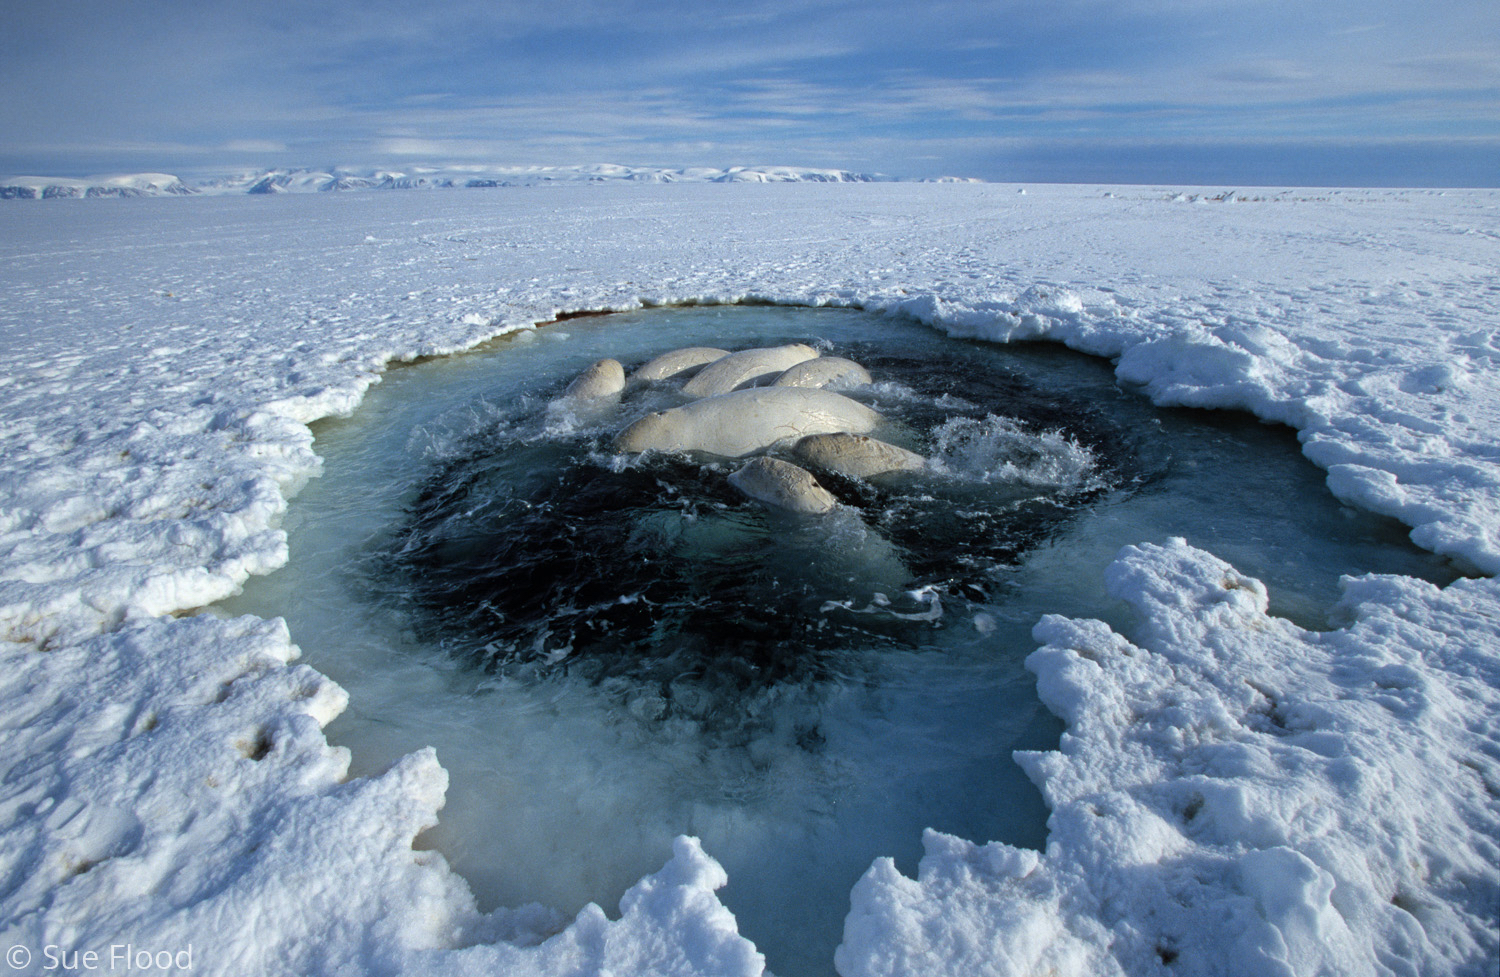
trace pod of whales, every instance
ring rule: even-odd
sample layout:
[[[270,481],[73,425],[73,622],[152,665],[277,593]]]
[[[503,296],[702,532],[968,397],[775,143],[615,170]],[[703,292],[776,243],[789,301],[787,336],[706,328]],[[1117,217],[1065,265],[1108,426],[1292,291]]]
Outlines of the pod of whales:
[[[810,345],[795,344],[730,352],[714,347],[684,347],[658,355],[629,374],[631,386],[686,379],[679,390],[690,402],[642,416],[615,434],[611,448],[617,452],[698,452],[730,458],[756,456],[728,478],[744,494],[770,506],[799,513],[826,514],[838,503],[809,471],[792,462],[759,454],[780,442],[793,442],[792,452],[800,462],[823,471],[861,479],[888,472],[919,470],[927,464],[921,455],[868,436],[881,419],[876,411],[846,396],[821,388],[834,382],[860,386],[874,381],[860,363],[837,356],[821,356]],[[590,406],[612,402],[628,385],[622,366],[614,359],[604,359],[584,371],[568,387],[561,402]]]
[[[614,440],[614,450],[622,452],[659,451],[697,451],[737,458],[758,452],[781,440],[842,431],[862,433],[872,430],[880,418],[875,411],[843,395],[823,390],[790,387],[745,389],[707,398],[645,416],[627,427]]]
[[[820,356],[816,350],[804,344],[797,343],[776,347],[749,349],[730,354],[706,366],[681,388],[684,395],[695,398],[713,397],[773,379],[797,364]]]

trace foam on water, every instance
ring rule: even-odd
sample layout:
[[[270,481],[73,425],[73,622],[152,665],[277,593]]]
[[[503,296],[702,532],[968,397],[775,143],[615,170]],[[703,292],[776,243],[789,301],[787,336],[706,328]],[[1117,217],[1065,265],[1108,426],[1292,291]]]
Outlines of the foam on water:
[[[1322,626],[1340,574],[1377,570],[1449,580],[1443,562],[1410,547],[1398,525],[1338,506],[1289,433],[1240,416],[1157,410],[1115,384],[1108,365],[1049,347],[996,347],[952,341],[909,323],[850,311],[720,307],[640,312],[535,332],[472,354],[391,371],[353,418],[317,426],[327,472],[294,502],[287,519],[293,561],[222,609],[285,616],[308,661],[349,689],[351,707],[327,732],[353,751],[356,773],[374,771],[421,745],[433,745],[453,776],[441,824],[424,838],[466,875],[485,906],[539,901],[571,915],[587,900],[612,908],[625,888],[666,860],[674,835],[695,834],[730,873],[723,898],[779,975],[828,974],[853,882],[880,854],[913,871],[923,828],[1038,848],[1045,842],[1045,808],[1009,754],[1055,746],[1059,725],[1041,709],[1022,661],[1035,646],[1028,631],[1042,613],[1120,617],[1102,589],[1102,570],[1121,545],[1179,534],[1269,583],[1275,612]],[[603,355],[632,364],[679,345],[742,347],[806,340],[866,364],[880,383],[852,393],[887,416],[878,436],[929,456],[932,471],[869,481],[819,476],[847,506],[811,521],[768,513],[723,483],[736,465],[708,459],[615,456],[606,441],[627,415],[674,404],[670,388],[635,392],[620,409],[548,408],[572,376]]]
[[[971,478],[989,485],[1006,485],[1050,491],[1074,491],[1091,487],[1104,487],[1105,482],[1096,475],[1094,453],[1062,431],[1028,432],[1016,419],[991,415],[984,418],[956,417],[946,422],[934,432],[934,460],[937,470],[961,478]]]

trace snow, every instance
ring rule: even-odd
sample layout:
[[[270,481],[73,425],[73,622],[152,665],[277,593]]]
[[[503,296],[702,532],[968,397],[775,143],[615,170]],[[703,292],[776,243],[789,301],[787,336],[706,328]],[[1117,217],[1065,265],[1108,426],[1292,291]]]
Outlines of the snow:
[[[193,950],[193,969],[211,973],[758,974],[763,964],[714,895],[725,875],[691,838],[608,915],[592,906],[570,921],[534,905],[479,914],[463,881],[412,841],[438,818],[447,777],[431,751],[415,752],[378,777],[345,779],[349,759],[320,730],[347,702],[340,688],[302,665],[282,623],[191,613],[285,563],[285,500],[320,467],[308,421],[349,411],[394,362],[453,352],[567,312],[692,301],[851,305],[917,318],[958,337],[1056,341],[1116,361],[1119,379],[1165,405],[1244,409],[1293,428],[1339,499],[1403,520],[1417,543],[1484,575],[1500,572],[1500,288],[1494,281],[1500,195],[1493,191],[1310,191],[959,185],[672,185],[642,183],[459,194],[97,201],[84,208],[0,207],[0,635],[0,784],[0,937],[35,954],[30,972],[42,972],[44,948]],[[899,973],[1492,974],[1500,951],[1500,587],[1486,576],[1443,587],[1391,576],[1347,580],[1336,631],[1310,632],[1267,614],[1264,586],[1181,540],[1143,540],[1121,552],[1104,582],[1136,615],[1127,634],[1096,621],[1043,618],[1029,663],[1043,700],[1068,726],[1057,751],[1017,756],[1052,808],[1045,854],[930,833],[917,879],[880,859],[855,889],[837,966],[844,976]]]
[[[1048,617],[1034,631],[1044,646],[1029,659],[1044,702],[1069,725],[1059,752],[1018,756],[1047,797],[1050,839],[1043,865],[941,836],[929,838],[921,878],[915,884],[877,865],[856,890],[853,924],[867,937],[844,950],[844,974],[922,972],[940,961],[959,972],[986,972],[992,941],[972,941],[973,920],[952,905],[983,907],[985,918],[1024,916],[1051,900],[1067,924],[1038,944],[1027,932],[998,934],[1010,955],[1063,968],[1059,955],[1074,954],[1087,974],[1148,973],[1164,961],[1185,972],[1255,974],[1484,972],[1495,952],[1497,810],[1491,781],[1496,732],[1473,715],[1475,704],[1494,700],[1500,639],[1493,586],[1463,580],[1444,592],[1408,578],[1371,578],[1351,584],[1346,602],[1358,619],[1346,630],[1316,634],[1267,616],[1264,587],[1211,556],[1175,541],[1127,548],[1108,574],[1111,592],[1130,603],[1140,622],[1133,642],[1098,623]],[[890,939],[913,908],[932,917],[921,933]],[[1088,914],[1070,920],[1069,904],[1089,906]]]

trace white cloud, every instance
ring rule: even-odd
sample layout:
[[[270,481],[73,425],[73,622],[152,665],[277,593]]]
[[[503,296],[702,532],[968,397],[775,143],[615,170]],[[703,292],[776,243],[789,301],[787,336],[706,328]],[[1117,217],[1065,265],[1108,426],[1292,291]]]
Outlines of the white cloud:
[[[400,137],[380,140],[376,145],[377,152],[383,155],[429,157],[427,158],[443,158],[453,155],[451,142],[407,137]]]
[[[917,7],[892,0],[778,0],[724,8],[685,0],[556,0],[544,5],[507,0],[439,0],[414,8],[404,0],[330,0],[318,9],[207,0],[184,7],[165,0],[58,0],[16,10],[0,43],[0,85],[28,96],[0,102],[1,157],[112,153],[160,167],[169,157],[199,162],[245,155],[331,161],[349,156],[556,162],[614,158],[670,164],[783,158],[787,152],[828,162],[878,155],[885,165],[948,152],[966,138],[987,144],[1183,140],[1486,138],[1500,120],[1500,4],[1461,0],[1324,0],[1058,0],[1052,2],[937,0]]]

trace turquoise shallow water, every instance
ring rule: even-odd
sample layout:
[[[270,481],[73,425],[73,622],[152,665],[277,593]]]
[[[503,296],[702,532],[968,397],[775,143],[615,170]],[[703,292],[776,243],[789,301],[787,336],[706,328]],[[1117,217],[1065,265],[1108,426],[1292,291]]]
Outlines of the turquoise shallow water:
[[[1398,572],[1447,581],[1444,563],[1409,546],[1400,526],[1337,505],[1289,432],[1237,414],[1158,410],[1116,385],[1108,364],[1045,345],[1002,347],[951,341],[913,323],[846,310],[702,306],[561,322],[468,354],[392,369],[353,417],[315,426],[326,473],[295,499],[287,518],[292,562],[220,609],[285,618],[307,661],[348,688],[352,705],[327,734],[353,751],[356,773],[380,770],[404,753],[431,744],[453,776],[441,824],[422,839],[445,854],[487,906],[539,901],[571,913],[590,900],[612,909],[624,889],[667,859],[672,836],[694,833],[731,874],[723,898],[781,976],[830,973],[851,885],[877,856],[914,872],[922,828],[1037,848],[1045,843],[1045,807],[1009,754],[1055,746],[1060,727],[1039,705],[1023,660],[1035,646],[1028,631],[1043,612],[1102,617],[1127,630],[1130,622],[1102,590],[1102,571],[1122,544],[1181,535],[1268,582],[1275,612],[1322,627],[1343,573]],[[893,420],[885,434],[941,461],[938,474],[866,493],[847,484],[843,530],[784,523],[721,487],[724,463],[625,468],[604,449],[624,414],[559,418],[546,405],[581,368],[606,355],[634,364],[674,346],[748,347],[796,340],[868,361],[881,385],[858,394]],[[644,533],[679,582],[646,613],[595,613],[564,595],[590,572],[626,597],[653,582],[626,558]],[[553,474],[597,486],[593,502],[540,506],[538,494]],[[603,616],[610,641],[578,639]]]

